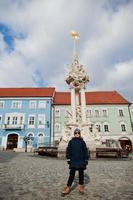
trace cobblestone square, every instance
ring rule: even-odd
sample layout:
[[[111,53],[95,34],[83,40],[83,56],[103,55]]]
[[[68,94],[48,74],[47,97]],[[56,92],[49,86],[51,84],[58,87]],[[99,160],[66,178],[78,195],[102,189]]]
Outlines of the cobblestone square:
[[[90,160],[88,166],[87,170],[85,170],[85,194],[83,195],[79,194],[78,189],[78,173],[76,175],[72,189],[71,193],[64,197],[61,196],[61,192],[67,181],[68,176],[69,172],[68,167],[66,160],[63,160],[55,158],[40,156],[34,156],[33,153],[22,153],[8,152],[0,151],[0,200],[54,200],[69,199],[76,200],[80,199],[85,200],[89,199],[90,200],[133,200],[133,159],[125,160],[108,159]]]

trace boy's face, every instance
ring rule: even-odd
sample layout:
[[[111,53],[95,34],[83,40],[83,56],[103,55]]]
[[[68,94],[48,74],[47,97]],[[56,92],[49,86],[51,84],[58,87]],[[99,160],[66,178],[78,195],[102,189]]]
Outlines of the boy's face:
[[[74,137],[79,138],[80,137],[80,133],[78,132],[77,131],[74,135]]]

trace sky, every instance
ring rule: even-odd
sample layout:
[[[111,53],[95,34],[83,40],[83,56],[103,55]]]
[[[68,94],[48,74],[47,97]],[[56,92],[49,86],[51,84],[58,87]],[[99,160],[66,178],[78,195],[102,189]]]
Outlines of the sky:
[[[129,101],[133,103],[133,19],[133,0],[55,0],[0,0],[0,87],[55,87],[57,91],[69,91],[69,86],[66,84],[65,79],[69,71],[69,68],[72,61],[73,42],[70,36],[70,32],[74,30],[80,33],[80,37],[77,46],[77,50],[80,63],[84,65],[86,71],[89,76],[90,81],[86,86],[86,91],[111,91],[116,90]]]

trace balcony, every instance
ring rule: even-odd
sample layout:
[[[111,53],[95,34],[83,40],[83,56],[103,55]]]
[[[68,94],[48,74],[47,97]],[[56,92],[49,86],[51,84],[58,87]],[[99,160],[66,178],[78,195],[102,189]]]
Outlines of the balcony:
[[[23,124],[4,124],[3,127],[3,129],[9,130],[13,129],[11,130],[20,130],[24,129],[25,125]]]

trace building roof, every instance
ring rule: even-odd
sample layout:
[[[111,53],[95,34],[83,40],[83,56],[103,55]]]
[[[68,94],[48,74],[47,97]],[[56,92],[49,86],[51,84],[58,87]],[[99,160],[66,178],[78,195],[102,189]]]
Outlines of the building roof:
[[[50,87],[48,88],[0,88],[0,96],[1,98],[8,97],[8,98],[15,97],[53,97],[55,92],[55,88]]]
[[[55,88],[51,87],[47,88],[0,88],[0,98],[4,98],[9,97],[7,98],[18,97],[54,97],[54,105],[70,105],[71,103],[71,99],[70,92],[55,92]],[[87,105],[104,104],[132,104],[129,102],[116,91],[96,91],[94,92],[86,92],[86,103]]]
[[[116,91],[97,91],[93,92],[86,92],[86,104],[88,105],[92,105],[109,104],[130,104],[130,102],[129,102]],[[54,98],[54,104],[57,105],[70,105],[70,92],[56,92]]]
[[[55,92],[54,101],[53,101],[55,105],[70,105],[71,104],[71,100],[69,99],[71,99],[70,94],[70,92]]]

